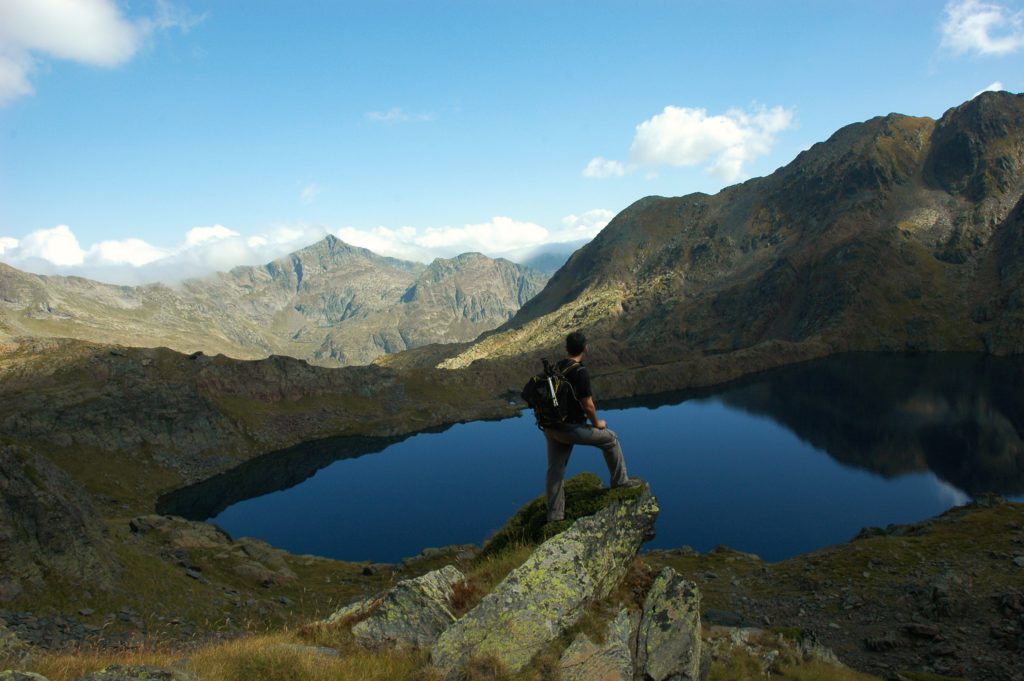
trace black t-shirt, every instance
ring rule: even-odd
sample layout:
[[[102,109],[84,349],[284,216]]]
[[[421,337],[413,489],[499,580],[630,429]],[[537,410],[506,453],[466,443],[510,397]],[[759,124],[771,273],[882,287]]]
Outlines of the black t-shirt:
[[[568,422],[576,424],[586,423],[587,418],[579,402],[585,398],[592,396],[591,384],[588,369],[580,362],[578,367],[565,371],[574,364],[574,360],[567,358],[560,361],[557,365],[557,369],[563,373],[568,381],[572,386],[577,400],[569,402],[569,413]]]

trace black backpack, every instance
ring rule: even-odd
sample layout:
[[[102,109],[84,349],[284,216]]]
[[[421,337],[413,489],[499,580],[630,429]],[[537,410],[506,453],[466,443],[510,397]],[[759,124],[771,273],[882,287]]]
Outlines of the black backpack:
[[[561,369],[552,366],[547,359],[542,359],[543,372],[530,378],[521,392],[521,396],[528,406],[534,410],[537,424],[540,429],[567,423],[571,415],[571,403],[579,404],[572,384],[567,380],[567,376],[582,367],[577,361]]]

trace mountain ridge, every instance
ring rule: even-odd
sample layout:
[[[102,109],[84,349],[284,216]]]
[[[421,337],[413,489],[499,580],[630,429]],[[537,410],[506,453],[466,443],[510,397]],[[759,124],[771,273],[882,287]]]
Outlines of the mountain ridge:
[[[574,254],[539,293],[508,322],[463,350],[454,348],[436,363],[443,368],[459,368],[479,359],[505,359],[536,352],[556,352],[565,333],[579,326],[600,342],[603,356],[611,365],[639,366],[645,356],[684,358],[728,353],[777,341],[823,347],[825,353],[852,350],[972,350],[1004,353],[1024,351],[1024,301],[1022,269],[1024,209],[1024,95],[987,93],[948,111],[938,120],[892,114],[845,126],[772,174],[726,188],[713,196],[697,193],[675,198],[644,197],[619,213],[597,237]]]
[[[248,359],[283,353],[326,366],[369,363],[379,355],[429,343],[466,341],[508,319],[521,304],[538,291],[546,275],[502,259],[492,259],[479,254],[436,260],[427,265],[381,256],[332,236],[261,266],[244,266],[171,285],[157,283],[134,287],[106,284],[79,277],[34,275],[0,263],[0,331],[9,336],[69,337],[138,346],[166,346],[185,352],[201,351]],[[413,300],[409,292],[426,285],[436,292],[437,306],[428,299]]]

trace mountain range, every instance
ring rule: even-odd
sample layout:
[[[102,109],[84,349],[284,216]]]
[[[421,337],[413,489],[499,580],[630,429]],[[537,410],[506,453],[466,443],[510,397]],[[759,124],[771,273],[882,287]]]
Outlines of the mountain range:
[[[284,353],[325,367],[369,363],[379,355],[433,343],[467,341],[507,320],[545,284],[546,274],[506,261],[469,252],[450,259],[437,259],[428,265],[383,257],[331,237],[260,267],[244,267],[175,285],[115,286],[76,277],[32,275],[0,263],[0,335],[74,338],[142,347],[166,346],[187,353],[202,351],[246,359]]]
[[[584,328],[605,365],[615,371],[684,362],[674,369],[683,374],[700,364],[721,364],[710,380],[735,375],[724,358],[758,356],[738,372],[844,351],[984,351],[1003,355],[1024,350],[1024,95],[989,91],[945,113],[939,120],[893,114],[844,127],[769,176],[731,186],[712,196],[700,193],[674,198],[646,197],[619,213],[595,239],[581,248],[511,320],[473,344],[412,355],[393,364],[433,364],[453,370],[478,359],[493,360],[556,353],[567,330]],[[658,385],[665,388],[693,384],[694,377],[679,375]]]

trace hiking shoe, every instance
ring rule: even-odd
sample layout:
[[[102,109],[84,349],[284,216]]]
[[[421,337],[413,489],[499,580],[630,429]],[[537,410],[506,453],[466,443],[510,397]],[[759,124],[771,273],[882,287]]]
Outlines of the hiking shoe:
[[[640,486],[644,483],[641,480],[633,478],[629,478],[623,483],[615,486],[612,488],[635,488]]]

